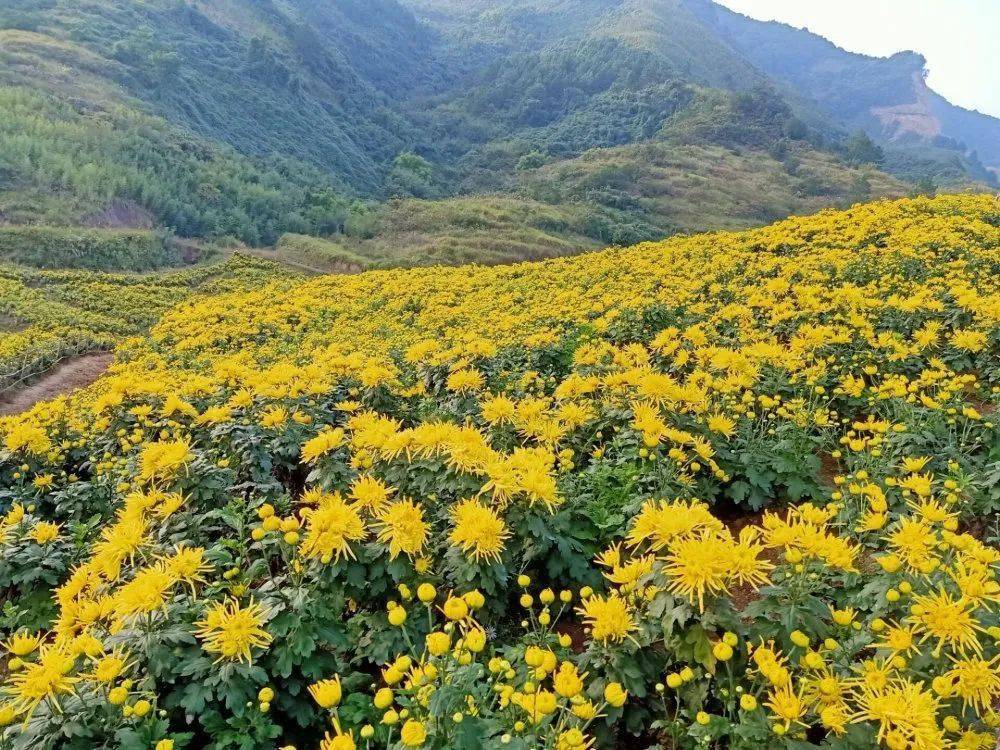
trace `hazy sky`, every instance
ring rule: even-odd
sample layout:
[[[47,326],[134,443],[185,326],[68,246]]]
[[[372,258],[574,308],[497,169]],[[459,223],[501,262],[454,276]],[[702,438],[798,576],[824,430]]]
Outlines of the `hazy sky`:
[[[1000,117],[1000,0],[716,0],[729,8],[761,20],[778,20],[820,34],[845,49],[871,55],[886,56],[901,50],[911,49],[923,54],[927,59],[929,85],[955,104]]]

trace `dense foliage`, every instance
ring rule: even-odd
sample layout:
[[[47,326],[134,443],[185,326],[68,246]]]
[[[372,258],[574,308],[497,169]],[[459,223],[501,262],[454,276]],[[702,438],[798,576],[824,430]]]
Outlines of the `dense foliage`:
[[[711,146],[773,152],[793,175],[797,162],[785,152],[807,150],[809,160],[829,158],[845,170],[855,158],[846,142],[846,126],[887,136],[868,110],[909,101],[912,60],[851,59],[838,68],[839,56],[804,32],[759,25],[735,15],[720,23],[713,5],[694,0],[587,2],[380,0],[293,0],[276,3],[123,0],[9,0],[0,14],[0,223],[162,226],[184,236],[238,238],[247,243],[272,245],[282,233],[329,236],[350,223],[356,199],[439,198],[519,191],[521,172],[546,164],[573,162],[597,149],[619,148],[618,157],[643,155],[624,147],[640,145]],[[971,128],[980,140],[993,126],[934,99],[944,138],[893,149],[884,165],[911,180],[926,178],[945,187],[994,180],[960,137]],[[616,207],[597,191],[575,196],[568,213],[587,213],[587,237],[599,243],[627,243],[661,236],[666,230],[722,227],[716,222],[665,221],[640,200]],[[768,178],[738,184],[766,207],[752,212],[758,222],[785,215],[787,180],[768,170]],[[698,185],[718,176],[708,150],[693,163],[676,197],[692,206],[704,199]],[[806,175],[799,195],[837,206],[868,197],[865,190],[842,190]],[[574,236],[512,252],[488,250],[481,259],[545,256],[558,241],[580,248]],[[432,255],[470,259],[468,236],[459,249],[446,237]],[[764,50],[740,47],[743,31]],[[792,206],[796,212],[815,207],[807,199]],[[705,215],[718,216],[719,206],[708,202]],[[874,190],[870,197],[906,192]]]
[[[137,271],[147,270],[180,263],[180,254],[175,246],[170,243],[165,235],[146,230],[114,230],[28,226],[0,227],[0,258],[5,262],[42,268]]]
[[[167,313],[148,338],[123,345],[113,372],[88,390],[2,421],[0,578],[7,600],[0,622],[9,652],[0,705],[4,741],[14,748],[405,748],[754,747],[919,750],[992,747],[1000,692],[997,551],[1000,462],[995,414],[1000,398],[1000,208],[992,196],[883,201],[743,232],[694,236],[523,265],[376,271],[196,298]]]
[[[114,80],[172,124],[218,142],[225,142],[247,155],[281,154],[311,164],[362,190],[378,186],[382,166],[399,151],[403,141],[394,131],[403,127],[378,86],[391,86],[396,93],[421,61],[413,59],[427,47],[420,39],[427,36],[393,0],[322,2],[318,0],[297,0],[279,7],[268,3],[222,2],[211,5],[202,3],[89,0],[10,0],[0,12],[0,28],[14,28],[71,43],[106,60]]]
[[[261,165],[217,144],[205,142],[175,128],[164,121],[124,105],[112,104],[95,110],[53,95],[19,88],[0,88],[0,105],[5,115],[0,125],[0,177],[18,187],[15,193],[0,199],[10,221],[65,223],[84,222],[114,200],[128,199],[152,214],[157,224],[185,236],[234,236],[252,244],[272,243],[284,231],[321,233],[334,230],[347,212],[347,203],[336,195],[328,179],[299,163],[272,160]]]

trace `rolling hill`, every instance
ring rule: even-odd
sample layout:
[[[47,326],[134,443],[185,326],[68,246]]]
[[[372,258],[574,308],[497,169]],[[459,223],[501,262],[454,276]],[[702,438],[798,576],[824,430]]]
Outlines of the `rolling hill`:
[[[879,58],[848,52],[819,36],[781,23],[756,21],[708,0],[683,0],[703,22],[764,73],[816,102],[826,114],[851,129],[861,128],[893,144],[919,144],[956,151],[966,159],[966,166],[977,178],[983,178],[983,165],[1000,170],[1000,120],[952,104],[927,86],[925,80],[926,59],[916,52],[902,51],[888,58]]]
[[[168,229],[188,238],[232,238],[249,245],[274,245],[283,234],[322,236],[375,264],[510,260],[559,254],[610,243],[630,243],[674,232],[745,226],[871,197],[905,195],[916,180],[954,188],[982,185],[993,179],[972,148],[988,163],[995,120],[959,110],[916,82],[919,58],[903,54],[884,60],[850,55],[807,32],[752,21],[702,0],[470,0],[252,0],[10,0],[0,11],[0,100],[7,115],[0,125],[0,223]],[[882,146],[852,151],[850,134],[863,129]],[[911,105],[918,99],[937,124],[919,126]]]

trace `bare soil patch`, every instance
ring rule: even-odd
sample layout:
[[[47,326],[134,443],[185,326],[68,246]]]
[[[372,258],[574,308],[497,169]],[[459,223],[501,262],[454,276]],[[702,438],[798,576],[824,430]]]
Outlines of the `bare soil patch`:
[[[113,359],[113,354],[109,352],[95,352],[77,356],[59,363],[28,384],[0,394],[0,415],[8,415],[20,413],[29,409],[35,404],[89,385],[107,370]]]

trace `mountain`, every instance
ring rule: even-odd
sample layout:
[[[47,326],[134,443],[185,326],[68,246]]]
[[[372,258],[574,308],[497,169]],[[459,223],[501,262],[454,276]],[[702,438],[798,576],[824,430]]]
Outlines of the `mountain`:
[[[0,119],[0,223],[87,224],[99,227],[109,220],[131,226],[161,225],[188,236],[234,235],[252,243],[271,242],[284,231],[328,231],[337,225],[343,203],[331,174],[286,156],[261,157],[241,153],[224,141],[201,137],[183,125],[166,119],[124,91],[118,81],[126,75],[122,65],[69,41],[62,41],[34,31],[0,30]]]
[[[745,226],[820,207],[906,192],[921,177],[955,188],[993,179],[971,152],[975,142],[985,160],[996,120],[957,109],[924,87],[920,103],[938,125],[905,110],[912,104],[916,58],[857,59],[809,33],[753,21],[701,0],[119,0],[8,0],[0,10],[0,98],[8,115],[0,124],[0,223],[164,227],[188,237],[230,237],[252,245],[274,244],[283,233],[324,236],[376,263],[536,257],[612,242],[630,243],[679,231]],[[496,214],[511,242],[480,236]],[[866,130],[875,143],[853,150],[849,135]]]
[[[657,65],[662,73],[671,72],[673,77],[702,85],[728,89],[745,88],[764,81],[765,76],[720,37],[704,33],[704,26],[698,17],[679,0],[481,0],[402,0],[423,22],[440,33],[444,39],[443,48],[452,55],[457,51],[467,70],[484,69],[518,55],[538,55],[547,51],[598,44],[618,45],[639,60],[633,67]],[[608,67],[614,68],[620,63],[614,60]]]
[[[429,55],[430,33],[392,0],[296,0],[278,3],[267,0],[226,0],[209,2],[177,0],[12,0],[0,13],[0,26],[24,29],[77,46],[106,63],[105,76],[127,93],[149,105],[156,114],[201,136],[225,142],[248,156],[278,153],[315,164],[356,188],[371,190],[380,182],[385,165],[405,144],[406,123],[393,111],[390,96],[411,84]]]
[[[892,145],[923,145],[933,149],[947,149],[960,154],[975,178],[984,179],[983,166],[1000,170],[1000,119],[954,105],[926,85],[926,59],[914,51],[903,51],[884,59],[845,51],[821,36],[782,23],[759,21],[730,10],[710,0],[684,0],[687,7],[713,32],[765,74],[817,103],[824,113],[851,130],[862,129]]]

